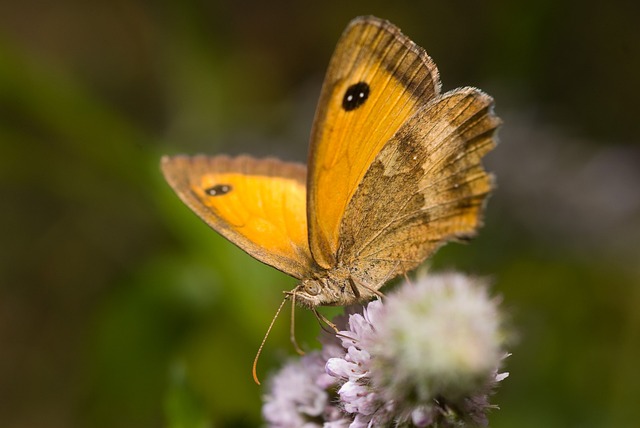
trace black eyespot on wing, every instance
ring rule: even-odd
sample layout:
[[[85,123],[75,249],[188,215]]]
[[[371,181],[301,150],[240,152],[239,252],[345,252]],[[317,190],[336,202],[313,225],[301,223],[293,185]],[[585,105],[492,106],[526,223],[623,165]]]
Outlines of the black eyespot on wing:
[[[232,186],[227,184],[219,184],[214,186],[213,186],[205,190],[205,193],[210,196],[219,196],[224,195],[228,193],[232,190]]]
[[[360,106],[366,101],[368,97],[370,92],[370,88],[368,84],[364,82],[359,82],[348,87],[343,98],[342,106],[345,111],[350,111],[354,110]]]

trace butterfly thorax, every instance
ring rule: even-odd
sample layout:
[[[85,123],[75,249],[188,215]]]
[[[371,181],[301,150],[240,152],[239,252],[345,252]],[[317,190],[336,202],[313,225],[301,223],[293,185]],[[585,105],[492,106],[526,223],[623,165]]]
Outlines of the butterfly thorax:
[[[335,267],[335,268],[314,272],[313,276],[303,279],[299,285],[292,292],[295,296],[296,301],[302,306],[308,308],[313,308],[319,306],[331,306],[348,305],[363,301],[370,300],[374,295],[369,289],[358,285],[360,283],[348,267]]]

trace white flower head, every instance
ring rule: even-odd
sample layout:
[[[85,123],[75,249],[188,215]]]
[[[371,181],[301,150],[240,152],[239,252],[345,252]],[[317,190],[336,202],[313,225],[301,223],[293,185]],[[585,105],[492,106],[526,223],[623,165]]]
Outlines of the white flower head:
[[[496,301],[489,298],[486,286],[480,281],[461,274],[450,273],[423,277],[414,284],[406,284],[385,301],[385,317],[377,326],[377,333],[369,348],[376,357],[372,375],[375,384],[383,391],[387,399],[413,400],[418,403],[423,403],[438,397],[457,399],[475,391],[485,383],[488,377],[493,376],[503,357],[503,341]]]

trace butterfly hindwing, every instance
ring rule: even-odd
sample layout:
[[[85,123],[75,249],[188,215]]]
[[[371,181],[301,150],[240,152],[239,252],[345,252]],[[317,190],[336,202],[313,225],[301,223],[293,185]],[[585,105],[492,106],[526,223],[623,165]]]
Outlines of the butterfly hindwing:
[[[360,181],[382,147],[413,114],[439,94],[440,86],[437,68],[425,51],[410,40],[389,22],[372,17],[355,18],[348,26],[338,43],[325,78],[312,131],[309,158],[308,201],[309,244],[315,261],[324,268],[335,266],[339,242],[340,226],[344,212]]]
[[[183,201],[187,205],[208,224],[226,238],[257,259],[297,278],[302,278],[310,271],[311,258],[308,246],[306,218],[306,169],[303,165],[284,162],[273,158],[257,159],[247,156],[232,157],[224,156],[177,156],[163,158],[161,165],[165,178]]]
[[[468,237],[474,234],[481,221],[481,212],[492,183],[491,176],[485,172],[480,162],[483,156],[495,146],[495,131],[500,121],[493,113],[493,99],[475,88],[460,88],[434,100],[406,122],[378,154],[362,180],[346,211],[341,224],[339,262],[352,268],[361,275],[361,280],[376,288],[380,287],[385,280],[414,268],[446,241]]]

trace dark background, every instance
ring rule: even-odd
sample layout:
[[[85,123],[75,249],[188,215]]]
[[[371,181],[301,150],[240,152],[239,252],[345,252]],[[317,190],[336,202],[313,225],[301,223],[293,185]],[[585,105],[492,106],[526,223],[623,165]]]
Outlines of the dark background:
[[[252,384],[250,368],[254,353],[285,290],[295,286],[292,280],[257,262],[217,236],[183,206],[160,177],[158,164],[161,154],[240,152],[304,161],[309,130],[323,74],[340,33],[352,17],[370,13],[390,20],[429,52],[439,66],[445,91],[463,85],[477,86],[496,97],[497,112],[504,120],[499,148],[487,158],[487,166],[497,174],[499,186],[488,206],[485,229],[469,246],[449,245],[432,260],[432,269],[456,269],[492,277],[512,331],[506,370],[512,372],[492,401],[501,406],[490,418],[493,427],[633,427],[640,423],[640,149],[639,144],[640,9],[633,1],[434,1],[212,2],[78,1],[80,0],[0,2],[0,425],[7,427],[154,427],[247,427],[260,425],[260,397],[265,390]],[[288,340],[288,315],[283,315],[267,344],[259,367],[263,378],[293,352]],[[300,341],[313,348],[319,327],[307,312],[298,311]]]

